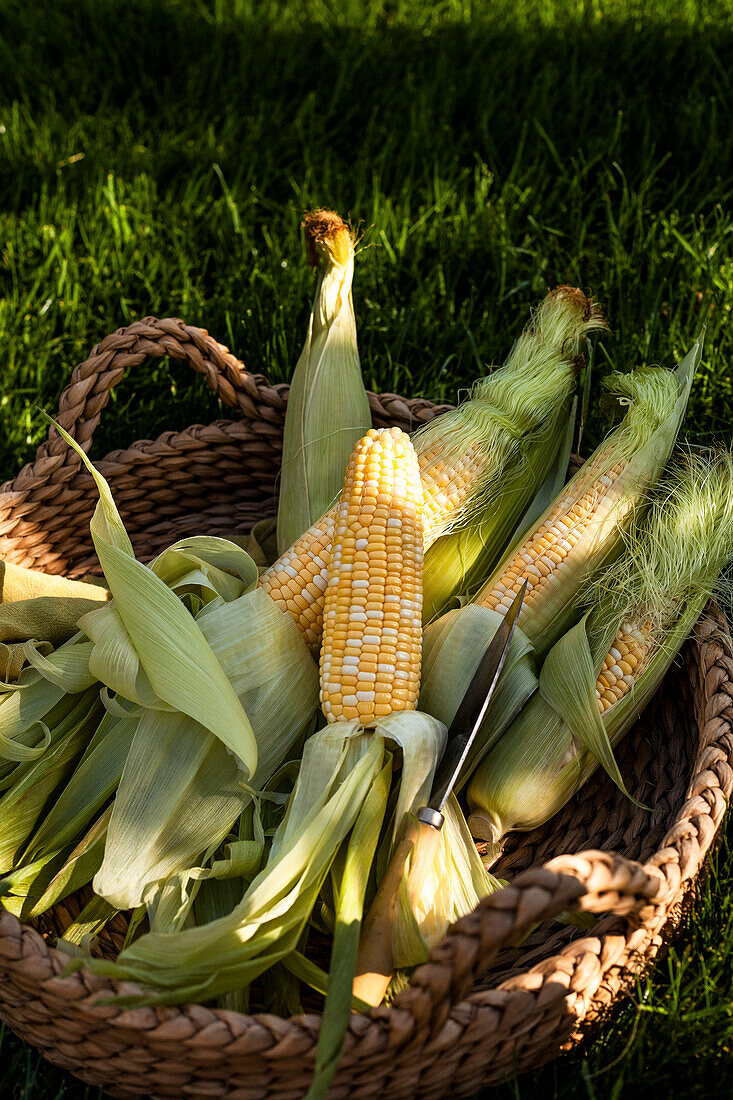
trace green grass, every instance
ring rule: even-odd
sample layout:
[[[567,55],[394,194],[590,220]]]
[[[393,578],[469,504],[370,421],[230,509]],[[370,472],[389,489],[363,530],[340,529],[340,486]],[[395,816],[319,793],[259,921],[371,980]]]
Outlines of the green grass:
[[[229,344],[252,369],[286,380],[299,351],[313,283],[304,260],[298,223],[309,204],[332,204],[364,232],[355,286],[361,353],[370,387],[451,400],[485,364],[503,359],[530,306],[554,283],[571,282],[593,292],[605,306],[613,329],[596,356],[601,369],[678,360],[705,323],[707,348],[687,423],[691,439],[728,439],[733,429],[732,343],[733,269],[731,74],[733,67],[733,17],[727,0],[496,0],[490,3],[407,0],[126,0],[0,1],[0,481],[31,457],[46,431],[34,404],[53,412],[71,367],[107,332],[146,314],[183,316]],[[724,850],[677,950],[597,1040],[554,1066],[497,1091],[505,1098],[673,1095],[724,1096],[733,1091],[730,1053],[733,982],[733,881]],[[221,415],[203,381],[176,364],[140,367],[118,387],[99,427],[93,457],[141,437]],[[5,1096],[33,1098],[85,1094],[71,1078],[49,1069],[5,1032],[0,1045],[0,1085]],[[597,408],[591,434],[601,431],[603,410]]]

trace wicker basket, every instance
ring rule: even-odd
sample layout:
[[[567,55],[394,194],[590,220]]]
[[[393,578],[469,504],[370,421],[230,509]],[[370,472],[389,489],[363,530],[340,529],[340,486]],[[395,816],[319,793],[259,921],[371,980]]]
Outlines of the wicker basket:
[[[724,814],[733,784],[733,661],[727,623],[713,605],[655,698],[622,746],[618,757],[628,789],[653,810],[640,811],[599,772],[561,813],[540,830],[508,840],[498,871],[512,883],[454,926],[392,1007],[351,1018],[344,1057],[332,1088],[332,1097],[435,1098],[469,1096],[481,1085],[542,1064],[573,1045],[617,1001],[673,934]],[[40,1048],[49,1060],[117,1096],[227,1096],[241,1100],[292,1100],[305,1094],[312,1072],[320,1017],[247,1016],[200,1006],[122,1010],[97,999],[131,987],[81,972],[61,978],[66,959],[37,932],[0,909],[0,1016],[20,1037]],[[76,370],[62,397],[59,421],[87,448],[110,390],[127,368],[164,354],[189,361],[227,405],[239,408],[241,420],[194,427],[115,452],[97,464],[109,481],[139,556],[148,559],[175,538],[195,532],[244,533],[256,519],[273,512],[287,390],[247,370],[206,332],[176,321],[148,318],[106,338]],[[91,479],[54,431],[33,462],[0,491],[0,556],[19,564],[77,576],[95,565],[87,526],[96,498]],[[430,402],[370,394],[374,423],[412,429],[441,411]],[[591,935],[550,919],[572,907],[601,915]]]

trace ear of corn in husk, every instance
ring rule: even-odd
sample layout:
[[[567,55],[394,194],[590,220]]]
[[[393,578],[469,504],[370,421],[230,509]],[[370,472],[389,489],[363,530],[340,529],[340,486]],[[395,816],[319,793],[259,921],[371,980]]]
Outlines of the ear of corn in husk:
[[[559,288],[546,297],[534,326],[522,335],[506,365],[475,385],[469,399],[416,433],[415,444],[424,492],[423,535],[424,549],[456,527],[474,522],[493,494],[504,484],[507,471],[517,465],[546,427],[547,418],[556,414],[575,386],[576,364],[556,352],[559,337],[599,328],[603,321],[591,301],[574,288]],[[323,625],[323,605],[335,513],[335,506],[311,527],[262,575],[260,583],[268,594],[293,617],[307,642],[314,650],[319,646]],[[536,331],[544,332],[547,342],[539,354],[533,343]],[[579,327],[577,313],[583,318]]]
[[[561,286],[546,297],[513,349],[505,367],[481,383],[490,399],[496,397],[494,416],[508,415],[506,425],[497,424],[497,439],[506,446],[513,416],[516,435],[514,449],[498,455],[497,469],[487,485],[470,495],[449,521],[453,531],[437,541],[426,554],[424,594],[425,600],[424,618],[427,623],[446,609],[452,597],[466,591],[492,569],[524,512],[545,481],[547,472],[558,460],[564,480],[572,438],[576,407],[569,396],[591,332],[605,327],[600,309],[578,290]],[[425,436],[439,432],[443,416],[424,430]],[[528,410],[524,387],[535,396],[536,406]],[[414,442],[421,449],[419,432]],[[514,392],[505,384],[511,381]]]
[[[612,750],[655,690],[715,588],[721,571],[733,557],[733,461],[729,452],[703,453],[679,457],[657,492],[651,512],[626,535],[622,558],[596,576],[584,595],[592,610],[549,651],[540,678],[540,689],[475,772],[468,791],[471,832],[496,844],[508,830],[536,828],[557,812],[600,763],[623,790],[623,785]]]
[[[574,598],[589,573],[620,551],[620,534],[657,480],[673,446],[686,407],[691,383],[702,351],[699,341],[674,373],[660,368],[643,368],[629,375],[613,375],[607,385],[630,406],[622,424],[604,441],[537,522],[533,531],[511,550],[475,598],[476,603],[505,613],[523,582],[529,583],[518,622],[541,658],[574,617]]]
[[[304,226],[309,261],[319,274],[305,345],[292,377],[284,429],[277,539],[282,554],[332,505],[340,490],[347,459],[355,443],[371,425],[370,407],[361,373],[351,289],[354,266],[354,242],[350,230],[338,215],[325,209],[306,214]]]

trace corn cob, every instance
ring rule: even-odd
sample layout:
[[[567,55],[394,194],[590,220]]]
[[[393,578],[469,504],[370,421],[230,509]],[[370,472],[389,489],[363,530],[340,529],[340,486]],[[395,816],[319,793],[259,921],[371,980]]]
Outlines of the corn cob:
[[[624,555],[586,586],[582,601],[593,610],[555,645],[546,658],[540,677],[540,689],[475,772],[468,789],[472,833],[496,844],[511,829],[531,829],[547,822],[601,764],[623,791],[623,783],[612,751],[657,687],[719,582],[720,573],[733,556],[733,459],[729,452],[704,452],[682,456],[665,479],[645,522],[637,521],[626,534]]]
[[[458,525],[471,521],[502,484],[510,465],[518,476],[525,466],[528,449],[573,390],[578,362],[575,354],[585,334],[604,325],[599,309],[576,288],[560,287],[547,296],[530,325],[516,343],[505,365],[475,385],[470,399],[418,431],[414,439],[424,493],[423,520],[424,549]],[[261,587],[284,609],[292,615],[308,645],[315,649],[319,646],[330,541],[336,509],[336,505],[260,577]]]
[[[621,531],[659,475],[673,445],[686,402],[688,387],[681,386],[672,372],[659,368],[646,368],[629,375],[613,375],[607,384],[631,405],[623,423],[601,445],[559,495],[531,532],[514,548],[477,595],[474,602],[504,615],[525,580],[528,584],[519,623],[541,656],[567,625],[573,599],[588,572],[619,550]]]
[[[358,720],[365,726],[396,710],[415,710],[419,688],[421,651],[422,491],[417,461],[409,437],[397,428],[369,431],[351,454],[335,524],[325,601],[323,646],[320,661],[322,709],[328,721]]]

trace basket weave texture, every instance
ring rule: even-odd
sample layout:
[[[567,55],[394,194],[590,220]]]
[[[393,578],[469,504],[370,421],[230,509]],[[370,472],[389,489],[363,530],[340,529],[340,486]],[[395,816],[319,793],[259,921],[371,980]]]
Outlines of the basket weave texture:
[[[656,696],[618,752],[626,786],[652,813],[623,798],[604,774],[598,772],[560,814],[538,830],[508,840],[496,873],[511,883],[453,926],[393,1005],[351,1018],[343,1059],[329,1096],[352,1100],[460,1097],[547,1061],[574,1045],[614,1004],[675,933],[733,791],[733,653],[726,620],[712,604]],[[293,1100],[305,1094],[312,1075],[320,1019],[316,1014],[287,1019],[265,1014],[248,1016],[201,1006],[123,1009],[98,1001],[134,987],[81,972],[61,977],[66,961],[36,929],[22,925],[0,907],[0,1017],[23,1039],[41,1048],[47,1059],[116,1096],[226,1096],[243,1100]],[[254,374],[204,331],[174,319],[146,318],[105,338],[75,371],[61,399],[58,421],[87,449],[111,390],[128,368],[165,355],[188,361],[242,418],[165,434],[111,454],[97,464],[109,481],[139,557],[147,560],[175,539],[192,533],[241,534],[276,508],[276,483],[288,390]],[[34,461],[0,489],[0,557],[18,564],[74,577],[96,566],[87,525],[97,499],[92,480],[53,429]],[[424,400],[370,394],[374,424],[413,429],[445,409]],[[591,934],[551,919],[572,908],[600,915]]]

